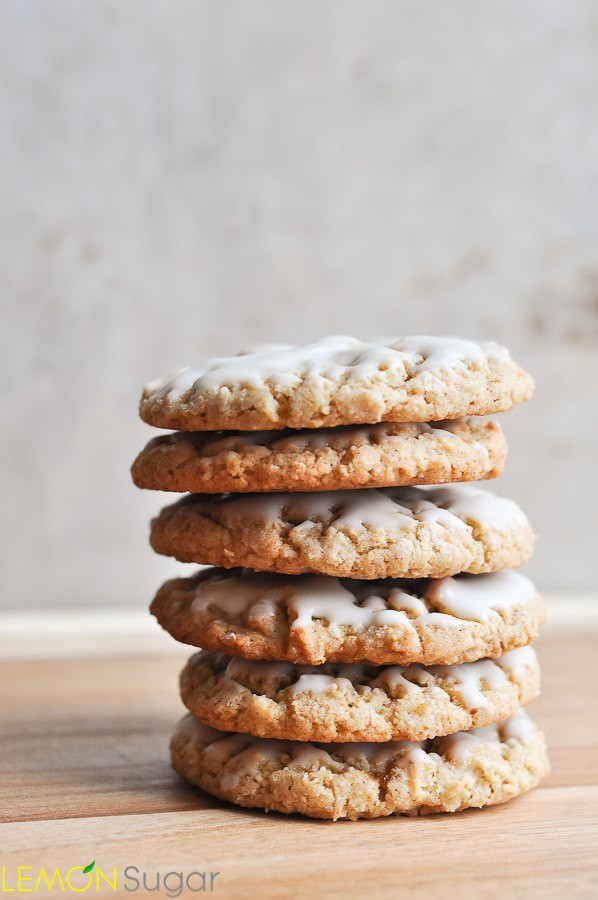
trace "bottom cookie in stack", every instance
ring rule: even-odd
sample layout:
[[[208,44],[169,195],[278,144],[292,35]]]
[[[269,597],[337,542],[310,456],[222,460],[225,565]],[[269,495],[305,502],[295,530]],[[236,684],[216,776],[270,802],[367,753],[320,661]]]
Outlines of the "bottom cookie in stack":
[[[180,722],[171,741],[172,766],[185,778],[214,796],[243,806],[332,820],[381,817],[393,814],[413,815],[446,812],[501,803],[534,787],[547,772],[549,767],[543,735],[522,709],[502,723],[421,742],[343,743],[322,744],[259,738],[250,735],[217,731],[189,715]]]

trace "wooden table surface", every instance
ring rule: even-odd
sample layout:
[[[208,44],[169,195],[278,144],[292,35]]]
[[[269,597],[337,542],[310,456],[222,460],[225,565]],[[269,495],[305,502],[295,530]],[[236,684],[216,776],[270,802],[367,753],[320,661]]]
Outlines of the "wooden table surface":
[[[553,770],[540,788],[503,806],[451,815],[330,823],[236,809],[185,785],[170,769],[166,750],[170,729],[182,711],[175,682],[187,650],[158,636],[129,636],[133,656],[117,641],[78,633],[75,626],[63,641],[19,636],[0,624],[1,690],[0,731],[0,864],[6,867],[8,888],[17,866],[72,867],[92,861],[106,872],[134,865],[154,878],[157,871],[218,871],[212,896],[224,898],[367,897],[448,897],[458,890],[461,897],[598,897],[598,673],[595,625],[581,623],[575,628],[548,627],[537,645],[543,669],[543,692],[530,711],[547,734]],[[125,892],[122,882],[116,893],[109,889],[93,896],[164,897],[167,893]]]

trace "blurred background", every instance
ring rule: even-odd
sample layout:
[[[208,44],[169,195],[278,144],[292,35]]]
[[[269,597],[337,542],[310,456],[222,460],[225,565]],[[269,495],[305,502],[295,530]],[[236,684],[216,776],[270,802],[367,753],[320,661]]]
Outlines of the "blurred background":
[[[136,418],[142,382],[214,354],[229,354],[257,341],[304,341],[331,332],[363,336],[446,333],[500,341],[537,377],[533,402],[501,418],[510,443],[509,468],[495,489],[520,501],[541,537],[527,570],[543,590],[596,589],[598,310],[598,7],[593,0],[445,0],[440,4],[411,0],[294,0],[90,0],[8,0],[0,6],[1,368],[3,511],[0,538],[3,606],[9,608],[145,606],[162,579],[187,568],[149,552],[147,519],[167,498],[133,489],[128,465],[153,432]]]

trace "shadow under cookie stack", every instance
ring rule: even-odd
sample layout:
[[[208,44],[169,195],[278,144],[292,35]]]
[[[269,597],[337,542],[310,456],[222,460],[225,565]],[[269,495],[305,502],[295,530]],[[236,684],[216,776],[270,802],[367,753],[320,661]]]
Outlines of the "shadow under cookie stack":
[[[449,812],[503,802],[535,786],[549,769],[543,736],[521,708],[539,692],[539,667],[531,645],[544,618],[543,604],[530,580],[513,570],[530,558],[535,536],[519,506],[475,485],[455,484],[493,478],[502,472],[506,448],[500,425],[486,415],[507,410],[532,396],[533,382],[502,347],[451,338],[417,337],[367,343],[349,337],[331,337],[300,347],[270,344],[236,357],[210,359],[206,365],[145,387],[139,412],[146,423],[178,431],[152,439],[132,465],[138,487],[188,494],[163,510],[151,525],[151,545],[158,553],[214,567],[163,584],[150,608],[160,623],[175,639],[203,650],[192,656],[181,674],[181,696],[190,713],[178,724],[171,743],[172,765],[182,776],[207,792],[238,805],[329,819]]]

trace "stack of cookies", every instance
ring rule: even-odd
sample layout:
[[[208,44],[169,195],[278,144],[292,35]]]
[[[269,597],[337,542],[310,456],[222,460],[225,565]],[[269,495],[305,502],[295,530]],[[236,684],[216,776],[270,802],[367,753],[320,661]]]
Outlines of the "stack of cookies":
[[[519,506],[469,482],[493,478],[502,472],[507,448],[499,425],[486,415],[507,410],[530,397],[534,383],[502,346],[450,338],[412,337],[366,343],[349,337],[331,337],[304,346],[268,345],[148,384],[143,393],[140,416],[149,424],[178,431],[152,439],[132,466],[138,487],[187,493],[152,522],[151,543],[156,552],[213,567],[164,583],[150,607],[160,623],[175,639],[202,649],[191,658],[181,674],[181,696],[189,712],[176,729],[171,745],[173,767],[187,779],[215,796],[244,806],[330,819],[453,811],[503,802],[533,787],[549,769],[543,736],[521,707],[539,693],[539,669],[532,643],[545,616],[542,602],[530,580],[513,570],[530,558],[535,535]]]

